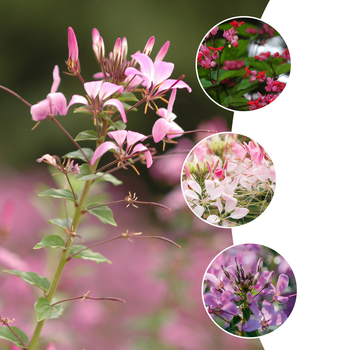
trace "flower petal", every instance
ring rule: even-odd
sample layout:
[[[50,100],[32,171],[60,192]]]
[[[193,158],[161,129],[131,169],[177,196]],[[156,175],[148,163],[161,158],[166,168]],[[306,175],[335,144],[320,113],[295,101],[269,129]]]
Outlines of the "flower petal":
[[[34,121],[39,121],[45,119],[50,113],[50,107],[49,103],[47,99],[45,99],[31,106],[30,112]]]
[[[188,184],[194,191],[195,191],[199,194],[201,195],[202,191],[201,187],[196,181],[190,180],[189,179]]]
[[[277,296],[279,296],[288,286],[289,281],[289,277],[287,275],[283,274],[279,275],[277,283]]]
[[[193,210],[195,214],[197,214],[200,218],[203,214],[205,209],[203,206],[199,205],[197,205]]]
[[[261,322],[259,320],[250,318],[242,327],[242,330],[246,332],[251,332],[257,330],[261,327]]]
[[[118,152],[118,149],[114,143],[110,141],[106,141],[99,146],[94,153],[92,158],[91,161],[91,165],[93,165],[96,161],[99,158],[108,151],[112,149],[113,149]]]
[[[234,212],[229,216],[234,219],[238,219],[242,218],[248,214],[249,210],[245,208],[236,208]]]
[[[207,219],[208,222],[214,224],[218,223],[219,221],[220,223],[220,218],[218,216],[214,215],[210,215]]]
[[[127,118],[125,112],[124,107],[121,101],[117,99],[110,99],[105,102],[103,106],[110,105],[115,106],[118,110],[121,116],[124,123],[127,123]]]
[[[223,197],[225,201],[225,211],[228,213],[235,209],[237,204],[237,199],[230,196],[224,193],[223,196]]]
[[[109,137],[113,138],[118,144],[121,150],[123,144],[125,140],[127,135],[127,131],[125,130],[115,130],[117,131],[112,131],[107,133]]]
[[[93,99],[95,99],[99,93],[100,90],[103,83],[102,81],[92,81],[84,84],[85,91],[86,91],[89,96]]]
[[[163,118],[159,118],[155,123],[152,129],[152,135],[155,143],[157,143],[165,137],[167,133],[171,126],[169,122],[165,119]]]
[[[48,94],[47,98],[51,107],[53,106],[55,110],[54,113],[51,114],[56,115],[56,109],[62,117],[62,115],[66,115],[68,110],[67,107],[67,102],[65,97],[62,93],[58,92],[60,93],[52,93]]]
[[[157,60],[154,64],[154,71],[153,86],[157,86],[159,84],[163,82],[168,78],[169,78],[172,73],[174,69],[174,64],[170,62],[158,61]]]
[[[99,97],[100,101],[104,100],[109,97],[116,92],[122,93],[121,92],[123,91],[123,87],[119,85],[108,82],[103,82],[105,83],[102,83],[99,93]]]
[[[189,87],[190,86],[181,80],[170,79],[166,79],[161,85],[158,90],[159,92],[164,90],[173,89],[177,89],[188,88],[186,89],[190,92],[193,90]]]
[[[59,68],[56,64],[53,71],[53,82],[50,93],[55,93],[57,90],[61,80],[59,74]]]

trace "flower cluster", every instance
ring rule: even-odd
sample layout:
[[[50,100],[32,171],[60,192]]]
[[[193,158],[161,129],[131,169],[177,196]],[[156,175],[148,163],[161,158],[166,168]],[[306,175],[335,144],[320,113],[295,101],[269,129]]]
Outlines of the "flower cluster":
[[[274,192],[276,180],[274,166],[269,156],[260,145],[239,135],[227,133],[213,135],[199,143],[192,151],[186,160],[184,167],[182,184],[183,192],[188,204],[195,214],[211,224],[227,227],[237,226],[255,219],[265,210],[272,198]]]
[[[208,312],[212,319],[228,332],[242,336],[259,336],[270,332],[285,322],[291,310],[287,308],[288,300],[296,295],[291,292],[296,290],[293,284],[289,286],[290,277],[285,273],[280,273],[276,280],[275,271],[270,269],[263,258],[258,256],[266,255],[267,261],[277,254],[263,246],[240,245],[229,249],[220,254],[211,265],[204,277],[203,298]],[[284,260],[279,255],[279,261]]]
[[[61,256],[57,264],[52,281],[32,271],[6,270],[6,273],[20,277],[25,281],[41,289],[45,293],[36,301],[37,324],[30,342],[25,334],[19,328],[9,326],[6,318],[0,319],[0,323],[6,324],[5,339],[12,341],[17,346],[27,349],[35,349],[44,321],[49,318],[58,317],[63,313],[60,303],[77,299],[104,300],[126,302],[119,298],[88,297],[87,293],[82,296],[71,296],[64,300],[53,302],[65,266],[74,257],[101,263],[110,261],[99,253],[89,249],[121,238],[129,240],[140,238],[141,232],[134,233],[127,231],[119,235],[96,243],[89,247],[82,245],[73,244],[75,238],[84,236],[78,227],[82,217],[91,216],[100,220],[102,224],[117,225],[110,205],[122,203],[135,208],[140,204],[150,205],[169,210],[169,208],[159,203],[138,200],[136,193],[106,202],[107,194],[100,186],[98,195],[91,196],[90,189],[102,180],[118,186],[123,183],[113,175],[119,170],[132,168],[140,176],[136,163],[143,163],[149,169],[153,163],[153,156],[157,151],[149,142],[175,143],[174,138],[182,136],[185,131],[174,121],[176,116],[173,112],[177,89],[186,89],[191,93],[191,88],[183,81],[184,75],[175,80],[170,78],[174,68],[174,63],[163,61],[169,47],[169,41],[162,46],[154,60],[149,58],[156,38],[152,37],[146,43],[143,52],[137,51],[128,59],[126,38],[116,40],[113,50],[106,57],[104,41],[96,27],[92,32],[92,49],[100,69],[92,81],[84,81],[80,63],[78,43],[73,29],[68,27],[68,57],[66,64],[68,75],[76,77],[81,81],[84,94],[74,94],[68,102],[63,93],[57,91],[61,80],[58,65],[54,67],[52,88],[44,100],[32,105],[12,91],[1,86],[0,88],[19,98],[29,106],[32,119],[37,122],[35,126],[42,122],[54,122],[75,146],[74,150],[61,157],[55,155],[45,154],[36,161],[40,163],[44,162],[54,167],[57,188],[50,188],[40,193],[40,197],[49,197],[64,202],[64,209],[59,212],[65,216],[49,220],[60,229],[61,235],[56,234],[45,236],[33,249],[56,248],[61,249]],[[73,112],[87,115],[91,122],[91,130],[81,130],[74,138],[60,123],[58,116],[66,116],[74,105],[78,105]],[[129,112],[144,104],[144,114],[150,108],[154,116],[148,136],[128,128]],[[141,238],[160,239],[179,246],[168,238],[157,236],[142,236]],[[114,158],[101,166],[99,160],[108,153]],[[81,143],[87,141],[96,145],[92,148],[82,147]],[[9,229],[8,222],[0,231],[6,233]],[[157,105],[161,101],[166,103],[165,108]],[[11,213],[6,211],[7,222]],[[0,338],[5,338],[2,332]]]
[[[290,55],[283,40],[275,29],[265,23],[256,20],[251,23],[249,19],[240,22],[236,21],[222,23],[207,35],[200,46],[197,58],[197,67],[199,80],[206,93],[216,102],[224,107],[236,110],[247,111],[263,107],[275,100],[282,91],[286,83],[281,81],[288,78],[290,71]],[[270,89],[269,79],[279,84],[279,91]],[[276,47],[274,53],[264,50],[265,44],[269,44]],[[268,41],[276,37],[280,39],[281,44],[274,45]],[[264,96],[264,91],[273,92],[273,96]],[[260,99],[256,103],[252,102]]]

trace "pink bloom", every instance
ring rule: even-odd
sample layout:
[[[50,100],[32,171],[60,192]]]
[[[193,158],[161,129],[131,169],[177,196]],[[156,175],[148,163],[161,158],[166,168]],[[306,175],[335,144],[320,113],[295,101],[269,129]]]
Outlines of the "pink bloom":
[[[170,139],[181,136],[183,132],[183,130],[178,124],[174,122],[176,115],[172,113],[172,110],[176,94],[176,89],[173,89],[169,100],[168,109],[160,108],[156,113],[162,117],[155,122],[152,131],[153,138],[155,143],[157,143],[166,136]]]
[[[59,69],[56,64],[53,71],[53,82],[50,93],[48,94],[46,99],[39,102],[31,107],[30,112],[34,121],[39,121],[45,119],[56,116],[58,112],[61,115],[66,115],[67,111],[67,104],[65,96],[61,92],[56,92],[58,87],[60,83]]]
[[[109,105],[113,106],[117,108],[125,124],[127,120],[126,116],[122,102],[117,99],[113,98],[108,100],[103,103],[103,101],[108,98],[116,92],[120,93],[123,91],[123,87],[109,82],[95,81],[84,83],[85,92],[86,90],[91,102],[91,106],[88,100],[84,97],[80,95],[73,95],[67,109],[72,105],[77,103],[86,105],[91,113],[96,116],[100,113],[104,107]]]
[[[281,295],[285,290],[288,286],[289,282],[289,278],[287,275],[283,274],[281,274],[278,279],[276,289],[271,283],[271,287],[274,295],[273,300],[281,303],[285,303],[288,301],[289,297],[287,296],[281,296]]]
[[[255,55],[255,59],[261,61],[266,60],[271,56],[271,52],[269,51],[265,52],[263,52],[258,55]]]
[[[62,172],[68,174],[68,173],[75,174],[80,174],[79,164],[74,164],[74,161],[69,159],[68,160],[66,165],[62,164],[57,164],[57,160],[61,161],[56,157],[54,157],[48,154],[44,154],[41,158],[37,159],[37,162],[44,162],[54,166]]]
[[[67,62],[66,60],[67,67],[70,72],[74,74],[79,74],[80,72],[79,53],[77,40],[74,31],[70,26],[68,29],[68,44],[69,54]]]
[[[191,88],[181,80],[168,79],[173,71],[174,67],[174,63],[166,62],[159,60],[153,62],[150,57],[142,53],[137,53],[131,56],[134,59],[141,65],[139,70],[133,67],[128,67],[125,71],[125,75],[130,77],[134,76],[142,79],[142,84],[145,86],[146,108],[150,102],[157,98],[161,97],[164,93],[170,89],[187,88],[189,92],[191,92]]]
[[[236,32],[235,27],[233,27],[227,31],[225,29],[224,32],[223,37],[227,40],[231,42],[231,43],[234,47],[238,47],[238,36],[236,35],[237,31]]]
[[[137,142],[145,140],[147,136],[137,132],[122,130],[115,130],[117,131],[108,132],[108,136],[115,140],[116,144],[110,141],[107,141],[101,144],[96,150],[91,160],[91,165],[93,165],[96,161],[98,159],[109,150],[114,150],[120,161],[121,164],[126,160],[135,157],[137,154],[144,153],[146,159],[147,169],[152,165],[152,157],[150,152],[146,146]],[[126,140],[126,148],[124,152],[123,145]]]

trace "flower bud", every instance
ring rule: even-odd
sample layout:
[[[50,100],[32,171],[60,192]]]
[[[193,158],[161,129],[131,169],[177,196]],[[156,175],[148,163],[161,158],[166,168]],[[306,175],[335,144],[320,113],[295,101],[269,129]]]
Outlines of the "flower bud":
[[[256,272],[261,272],[263,265],[263,260],[264,259],[260,258],[257,263],[256,268]]]
[[[227,270],[224,265],[221,265],[221,267],[225,275],[228,279],[230,279],[230,275],[228,271]]]

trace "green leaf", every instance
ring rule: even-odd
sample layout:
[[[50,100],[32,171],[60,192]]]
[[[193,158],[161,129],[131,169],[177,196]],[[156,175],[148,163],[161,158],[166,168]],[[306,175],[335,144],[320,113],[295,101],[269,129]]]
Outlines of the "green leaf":
[[[90,260],[94,261],[99,264],[105,262],[110,263],[111,265],[111,261],[103,256],[103,255],[97,252],[94,252],[90,249],[88,249],[78,254],[73,256],[73,258],[80,258],[86,260]],[[70,249],[69,254],[72,255],[80,251],[81,250],[86,248],[86,246],[82,245],[72,245]]]
[[[39,322],[45,319],[50,318],[57,318],[62,313],[60,309],[61,309],[61,305],[59,305],[51,306],[49,301],[48,299],[44,297],[40,297],[36,303],[35,302],[34,309],[36,310],[37,314],[37,322]]]
[[[1,327],[0,328],[0,339],[3,339],[11,342],[16,346],[20,348],[24,348],[24,347],[17,337],[13,334],[9,328],[5,326]],[[28,337],[27,336],[22,330],[17,327],[14,327],[10,326],[13,332],[17,333],[16,334],[22,341],[25,345],[28,341]]]
[[[239,76],[244,76],[246,74],[246,70],[245,69],[241,69],[239,70],[234,70],[224,71],[224,73],[223,74],[219,76],[219,81],[221,81],[228,78],[231,78]]]
[[[139,101],[133,93],[129,92],[124,92],[117,98],[121,101],[132,101],[137,102]]]
[[[45,277],[43,277],[38,274],[34,272],[24,272],[17,270],[3,270],[3,272],[11,274],[22,278],[22,280],[30,284],[34,285],[38,287],[44,291],[47,292],[50,287],[50,283],[48,279]]]
[[[228,326],[225,330],[229,332],[232,332],[237,331],[237,327],[236,325],[242,320],[240,316],[238,315],[235,316],[231,319],[229,327]]]
[[[249,337],[256,337],[260,336],[259,332],[260,331],[256,330],[252,332],[245,332],[245,334]]]
[[[115,226],[117,226],[116,222],[114,221],[113,214],[112,210],[107,206],[102,206],[90,209],[88,208],[101,204],[99,203],[91,203],[87,208],[86,210],[91,214],[99,218],[101,222]]]
[[[55,189],[51,188],[51,189],[45,191],[39,194],[39,196],[48,196],[50,197],[64,199],[76,202],[75,198],[74,198],[73,194],[70,190],[66,189]]]
[[[248,321],[250,317],[251,313],[251,311],[249,307],[245,307],[247,308],[243,308],[242,311],[244,318]]]
[[[204,88],[208,88],[214,86],[214,84],[209,80],[205,78],[202,78],[201,77],[200,82],[203,87]]]
[[[97,132],[93,130],[88,130],[86,131],[81,132],[76,136],[75,141],[95,140],[99,139],[98,138]]]
[[[81,160],[86,162],[86,159],[83,154],[80,150],[75,151],[71,152],[70,152],[63,156],[62,158],[80,159]],[[94,152],[93,151],[92,149],[88,148],[82,148],[83,152],[85,153],[89,160],[91,160],[92,157]]]
[[[126,128],[126,124],[121,120],[119,120],[114,123],[117,129],[120,130],[124,130]]]
[[[226,105],[238,110],[248,110],[248,100],[243,97],[238,97],[228,96],[225,100]]]
[[[276,75],[279,75],[289,73],[291,69],[291,64],[289,63],[285,64],[282,64],[274,67],[274,68]]]
[[[58,218],[50,219],[49,222],[51,224],[53,224],[63,229],[68,229],[70,228],[72,223],[72,219],[68,217],[68,224],[66,218],[60,219],[62,218]]]
[[[40,249],[45,247],[58,248],[65,249],[65,243],[63,239],[60,236],[56,235],[51,235],[44,237],[39,243],[35,245],[33,249]]]
[[[91,174],[90,168],[88,164],[84,164],[80,166],[80,174],[77,174],[75,178],[76,180],[81,181],[95,180],[98,181],[106,181],[110,182],[116,186],[121,185],[123,182],[119,180],[112,175],[110,174],[105,174],[101,172],[95,173],[97,174]]]

